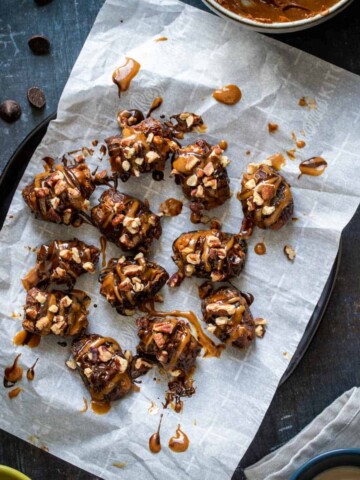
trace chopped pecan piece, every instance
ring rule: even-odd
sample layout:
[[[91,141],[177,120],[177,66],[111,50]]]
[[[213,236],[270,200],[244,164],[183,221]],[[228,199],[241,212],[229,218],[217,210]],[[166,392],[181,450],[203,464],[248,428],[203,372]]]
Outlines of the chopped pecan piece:
[[[44,244],[37,251],[37,262],[35,267],[29,271],[27,275],[21,280],[26,291],[33,287],[46,288],[52,283],[59,285],[66,285],[70,290],[74,287],[77,277],[87,272],[93,272],[98,261],[100,252],[98,248],[92,245],[88,245],[77,239],[67,241],[55,240],[48,245]]]
[[[159,239],[162,232],[160,221],[160,217],[153,213],[144,203],[137,199],[128,195],[119,192],[114,189],[108,189],[100,197],[99,204],[92,209],[91,214],[93,222],[107,239],[113,242],[119,247],[126,251],[136,250],[146,252],[148,251],[153,239]]]
[[[229,184],[229,179],[226,167],[229,163],[228,158],[223,155],[223,151],[218,145],[212,146],[203,140],[197,140],[195,143],[182,148],[177,151],[172,162],[172,175],[174,175],[176,183],[181,184],[184,195],[191,201],[192,210],[194,211],[194,203],[200,207],[195,210],[200,215],[203,209],[210,210],[223,204],[231,196]]]
[[[277,230],[284,226],[291,217],[294,209],[294,205],[290,187],[282,175],[271,166],[265,163],[263,164],[249,164],[247,171],[243,175],[241,192],[238,193],[238,199],[241,201],[245,219],[252,224],[258,226],[259,228]]]
[[[202,300],[202,307],[203,319],[207,324],[207,330],[221,340],[224,344],[231,344],[240,348],[245,348],[255,339],[255,324],[248,304],[247,297],[242,295],[242,293],[234,287],[222,287],[212,292]]]
[[[121,314],[126,315],[130,315],[146,301],[153,299],[169,278],[169,276],[165,269],[159,265],[146,259],[141,252],[134,257],[123,257],[119,259],[114,258],[109,261],[107,267],[102,270],[99,277],[101,285],[100,292],[115,309]]]
[[[234,235],[217,230],[209,230],[205,231],[197,231],[185,233],[179,236],[173,243],[173,259],[179,270],[169,279],[169,286],[178,286],[185,276],[188,277],[194,276],[200,278],[208,278],[215,282],[223,281],[239,275],[243,268],[247,250],[246,242],[238,235]]]
[[[81,160],[72,165],[68,166],[64,159],[63,164],[59,164],[54,167],[45,166],[45,172],[35,175],[34,181],[23,189],[22,194],[25,201],[32,211],[43,220],[60,224],[79,226],[83,221],[78,212],[87,212],[89,205],[89,199],[95,188],[91,173],[85,162]]]
[[[26,331],[42,336],[48,335],[52,333],[61,336],[72,336],[79,335],[86,330],[88,323],[87,316],[90,303],[90,299],[85,292],[78,290],[74,290],[70,293],[66,293],[61,291],[42,291],[36,288],[33,288],[28,291],[25,304],[23,326]]]
[[[131,364],[124,355],[120,346],[116,340],[95,334],[89,334],[74,342],[72,346],[72,354],[85,385],[88,389],[93,400],[104,402],[111,402],[122,398],[130,391],[132,386],[131,371]]]

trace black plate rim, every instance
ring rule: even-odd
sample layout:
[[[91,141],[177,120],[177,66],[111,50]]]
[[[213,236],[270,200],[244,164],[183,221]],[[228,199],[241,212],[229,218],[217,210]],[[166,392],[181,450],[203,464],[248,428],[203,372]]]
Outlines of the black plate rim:
[[[20,144],[10,158],[4,169],[0,178],[0,205],[12,199],[16,189],[30,160],[31,156],[24,162],[23,151],[31,145],[30,150],[35,151],[42,138],[46,133],[49,123],[56,118],[56,113],[52,113],[30,132]],[[341,240],[340,240],[338,252],[329,276],[319,300],[307,325],[302,337],[288,367],[279,382],[279,385],[283,385],[296,369],[311,343],[314,337],[324,315],[332,293],[334,288],[340,264]],[[0,212],[0,231],[4,222],[9,207]],[[20,163],[20,167],[15,180],[11,178],[14,165]],[[38,143],[34,144],[34,139],[42,134]],[[11,191],[6,195],[5,184],[8,191],[11,184]],[[5,191],[5,198],[2,198],[2,191]]]

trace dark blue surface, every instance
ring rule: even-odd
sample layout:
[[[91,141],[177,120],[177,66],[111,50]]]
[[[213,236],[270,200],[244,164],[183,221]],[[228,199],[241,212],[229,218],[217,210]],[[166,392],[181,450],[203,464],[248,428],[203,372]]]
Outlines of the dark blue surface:
[[[0,101],[9,98],[19,101],[23,110],[22,119],[11,126],[0,121],[0,167],[1,171],[17,146],[29,132],[47,116],[56,109],[59,98],[73,65],[100,8],[104,0],[56,0],[44,7],[37,7],[33,0],[0,0]],[[249,465],[291,438],[338,396],[346,390],[360,383],[360,295],[359,282],[360,260],[359,242],[360,234],[360,214],[359,211],[344,233],[340,269],[334,292],[322,323],[308,351],[300,365],[288,381],[278,389],[257,435],[242,461],[242,465]],[[355,0],[352,6],[337,17],[316,28],[295,34],[281,35],[278,39],[356,73],[360,74],[360,0]],[[96,478],[0,430],[0,462],[21,470],[35,480],[90,480]],[[37,34],[46,34],[52,42],[51,55],[38,57],[31,53],[27,44],[28,37]],[[43,112],[33,112],[26,100],[27,89],[34,85],[42,87],[47,95],[47,106]],[[199,0],[188,0],[187,3],[204,8]],[[239,469],[234,478],[241,478]],[[358,175],[354,167],[354,179]]]

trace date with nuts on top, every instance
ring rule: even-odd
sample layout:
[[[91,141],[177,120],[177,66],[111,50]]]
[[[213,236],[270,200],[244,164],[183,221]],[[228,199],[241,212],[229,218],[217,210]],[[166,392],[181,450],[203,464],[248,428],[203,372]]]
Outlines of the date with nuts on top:
[[[242,270],[244,265],[247,251],[247,246],[246,241],[241,238],[241,236],[223,232],[219,230],[211,229],[213,230],[203,230],[185,233],[179,236],[173,243],[173,250],[174,254],[172,258],[178,268],[178,272],[172,275],[168,283],[170,287],[174,287],[179,286],[185,277],[189,277],[208,278],[215,282],[223,281],[238,276]]]
[[[209,292],[202,301],[202,307],[203,319],[207,324],[207,330],[218,338],[227,345],[231,344],[236,347],[240,348],[244,348],[250,345],[255,338],[255,323],[249,307],[251,296],[243,295],[239,290],[234,287],[219,287],[221,288]]]
[[[29,271],[27,275],[22,280],[23,286],[27,291],[33,287],[46,288],[51,284],[65,285],[71,290],[74,286],[77,278],[84,273],[94,273],[96,265],[98,261],[100,252],[98,248],[92,245],[88,245],[77,239],[66,241],[54,240],[49,244],[43,244],[37,251],[37,262],[35,267]]]
[[[180,144],[174,139],[183,137],[184,133],[191,131],[198,126],[203,124],[201,117],[194,114],[187,113],[174,116],[175,124],[170,121],[166,122],[150,117],[145,119],[141,112],[135,110],[127,111],[119,111],[118,118],[119,125],[122,130],[122,134],[113,136],[106,139],[110,161],[112,171],[118,175],[122,181],[126,181],[132,176],[138,177],[143,173],[152,172],[154,180],[162,180],[166,161],[173,154],[178,150]],[[180,119],[181,115],[187,115],[187,119]]]
[[[195,213],[200,215],[203,209],[209,210],[219,206],[226,202],[230,197],[229,177],[228,176],[226,166],[230,163],[228,157],[223,155],[223,151],[218,145],[212,146],[203,140],[197,140],[195,143],[179,149],[176,153],[172,162],[172,169],[171,173],[175,178],[176,183],[181,184],[184,195],[191,201],[190,207]]]
[[[43,220],[60,224],[79,226],[83,220],[78,214],[87,211],[89,207],[89,199],[95,188],[91,173],[83,158],[82,157],[72,165],[68,166],[66,161],[54,167],[45,166],[45,171],[36,175],[33,182],[22,190],[22,195],[25,201],[35,215]]]
[[[242,189],[238,194],[238,198],[241,202],[245,218],[252,224],[263,229],[267,229],[278,230],[287,223],[293,214],[294,206],[293,199],[290,187],[284,177],[265,161],[263,164],[258,164],[250,163],[247,168],[247,172],[243,174],[243,178],[241,183]]]
[[[131,356],[130,352],[123,352],[118,342],[110,337],[105,337],[95,334],[90,334],[82,337],[73,343],[72,348],[72,354],[76,363],[76,367],[80,373],[85,385],[88,389],[93,400],[100,402],[111,402],[123,398],[130,391],[132,386],[131,371]]]
[[[114,189],[108,189],[100,197],[99,204],[91,210],[92,223],[99,228],[101,232],[108,240],[113,242],[119,247],[125,251],[137,250],[138,251],[147,252],[153,240],[160,238],[162,231],[160,221],[160,217],[153,213],[144,203],[137,199],[126,194],[118,192]]]
[[[52,334],[60,336],[72,336],[79,335],[85,331],[88,325],[87,315],[90,302],[90,298],[85,292],[78,290],[74,290],[70,293],[66,293],[61,291],[52,291],[48,292],[36,288],[32,288],[27,292],[26,303],[24,309],[24,319],[22,324],[24,329],[29,332],[42,336]]]
[[[169,276],[165,269],[156,263],[146,259],[141,252],[134,257],[124,256],[119,259],[114,258],[109,261],[107,267],[101,270],[99,281],[101,284],[100,292],[115,309],[122,315],[131,315],[148,300],[152,300],[167,281]]]

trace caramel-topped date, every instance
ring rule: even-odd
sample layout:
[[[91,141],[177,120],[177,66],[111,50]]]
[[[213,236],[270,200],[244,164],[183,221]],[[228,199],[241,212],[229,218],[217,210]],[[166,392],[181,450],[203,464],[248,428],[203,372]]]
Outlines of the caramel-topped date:
[[[294,207],[293,199],[290,186],[281,174],[271,166],[265,163],[261,164],[254,164],[250,163],[247,168],[247,172],[243,174],[243,178],[241,184],[242,188],[238,195],[238,199],[241,201],[244,214],[246,219],[259,228],[277,230],[284,226],[291,217],[293,213]]]
[[[173,259],[178,268],[178,272],[173,275],[168,282],[170,287],[179,286],[184,278],[193,276],[201,278],[208,278],[215,282],[223,281],[239,275],[243,268],[245,261],[247,249],[246,241],[239,236],[213,229],[211,230],[203,230],[185,233],[179,236],[173,243]]]
[[[156,263],[146,259],[141,252],[134,257],[129,257],[114,258],[109,261],[107,267],[101,270],[99,278],[101,285],[100,292],[115,309],[122,315],[131,315],[145,302],[153,299],[169,278],[169,276],[165,269]]]
[[[79,226],[82,222],[82,218],[77,214],[80,212],[87,212],[89,205],[89,199],[95,188],[90,169],[82,159],[72,165],[68,166],[66,161],[54,167],[45,166],[45,172],[35,175],[34,181],[23,189],[22,194],[25,201],[30,208],[37,216],[43,220],[60,224]]]
[[[246,298],[234,287],[221,287],[202,300],[202,307],[203,319],[207,324],[207,330],[218,338],[225,344],[232,344],[237,347],[244,348],[248,346],[255,339],[255,324]]]
[[[74,290],[70,293],[66,293],[61,291],[53,291],[49,292],[36,288],[32,288],[27,292],[26,303],[24,309],[24,319],[22,324],[24,329],[29,332],[42,336],[53,334],[60,336],[73,336],[78,335],[85,331],[88,325],[87,315],[90,302],[90,298],[85,292],[78,290]]]
[[[111,402],[122,398],[130,391],[132,386],[131,373],[131,365],[129,361],[123,353],[119,344],[115,339],[94,334],[88,334],[73,343],[72,348],[72,354],[82,378],[91,395],[92,400],[100,402]]]
[[[23,286],[27,291],[33,287],[46,288],[51,284],[65,285],[71,290],[74,286],[77,278],[81,275],[88,272],[92,274],[98,261],[100,252],[98,248],[92,245],[88,245],[76,238],[68,241],[56,240],[47,245],[43,244],[37,251],[37,262],[35,267],[29,271],[27,275],[22,280]]]
[[[228,157],[223,155],[223,151],[218,145],[212,146],[203,140],[197,140],[195,143],[182,148],[177,151],[172,162],[172,170],[171,174],[175,176],[175,182],[181,184],[184,195],[194,204],[198,204],[203,209],[209,210],[221,205],[230,197],[230,193],[229,180],[226,167],[229,163]]]
[[[159,239],[162,232],[160,221],[160,217],[153,213],[144,203],[137,199],[128,195],[119,192],[114,189],[108,189],[100,197],[99,204],[92,209],[91,214],[93,223],[99,228],[101,232],[108,240],[113,242],[119,247],[125,251],[135,250],[144,252],[148,251],[153,239]]]
[[[139,123],[123,127],[122,134],[110,137],[105,140],[108,150],[112,172],[118,174],[122,181],[126,181],[132,176],[139,177],[141,173],[154,172],[154,179],[157,175],[161,175],[164,170],[166,161],[172,153],[173,153],[179,148],[177,143],[172,138],[171,130],[158,120],[150,117],[143,120]]]
[[[200,344],[191,332],[189,324],[182,320],[172,316],[158,317],[154,313],[154,316],[146,316],[142,317],[137,320],[138,334],[140,341],[137,347],[137,353],[141,356],[161,365],[169,373],[176,377],[183,377],[189,374],[195,365],[196,359],[200,354],[201,348]]]

